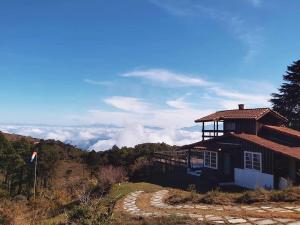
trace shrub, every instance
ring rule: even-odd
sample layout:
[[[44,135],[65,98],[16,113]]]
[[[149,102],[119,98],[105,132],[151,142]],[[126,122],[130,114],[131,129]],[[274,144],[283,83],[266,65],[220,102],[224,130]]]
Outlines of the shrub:
[[[68,222],[72,224],[78,224],[87,225],[91,225],[92,223],[92,216],[87,206],[76,206],[73,210],[69,211],[68,216]]]
[[[0,210],[0,225],[7,225],[14,224],[14,214],[18,212],[18,210],[11,207],[11,204],[6,204],[9,202],[2,202],[2,200],[1,199]]]
[[[276,202],[290,202],[299,201],[300,198],[299,193],[297,190],[293,189],[285,189],[287,190],[276,191],[272,191],[270,196],[270,200]]]
[[[4,216],[0,214],[0,225],[6,225],[11,223],[4,217]]]
[[[188,186],[187,190],[193,193],[196,193],[197,192],[196,185],[195,184],[192,184],[188,185]]]
[[[201,203],[210,204],[221,204],[221,205],[230,203],[230,195],[227,193],[221,192],[219,191],[221,190],[217,189],[210,192],[209,192],[203,196],[200,200]]]
[[[241,196],[236,199],[236,202],[241,203],[251,204],[257,202],[263,202],[267,200],[268,200],[268,191],[264,190],[266,189],[259,188],[254,191],[248,191],[244,192]]]
[[[5,198],[9,198],[9,192],[6,190],[0,188],[0,199]]]
[[[175,195],[171,195],[166,201],[167,203],[172,205],[183,204],[189,202],[193,201],[192,200],[192,199],[191,195],[181,195],[173,194]]]
[[[129,168],[129,172],[130,178],[136,179],[139,178],[143,178],[147,177],[151,174],[153,166],[153,162],[145,157],[140,157],[135,160],[135,162]]]
[[[127,180],[126,173],[122,167],[114,167],[110,165],[108,166],[102,167],[98,174],[97,175],[97,179],[98,183],[94,190],[94,192],[96,192],[101,195],[105,194],[111,187],[114,184],[123,182]]]

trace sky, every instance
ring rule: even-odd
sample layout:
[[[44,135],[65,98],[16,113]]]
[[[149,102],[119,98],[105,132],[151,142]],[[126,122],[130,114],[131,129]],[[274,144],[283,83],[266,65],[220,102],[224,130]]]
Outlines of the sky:
[[[299,59],[300,48],[298,23],[300,19],[300,2],[296,0],[124,0],[88,0],[55,0],[49,1],[27,0],[0,0],[0,130],[34,137],[60,140],[90,150],[103,151],[115,144],[119,146],[131,146],[146,142],[164,142],[174,145],[180,145],[199,141],[201,137],[199,130],[195,125],[194,120],[217,110],[237,108],[237,104],[244,103],[247,107],[270,107],[270,94],[276,91],[282,82],[282,77],[288,65]]]

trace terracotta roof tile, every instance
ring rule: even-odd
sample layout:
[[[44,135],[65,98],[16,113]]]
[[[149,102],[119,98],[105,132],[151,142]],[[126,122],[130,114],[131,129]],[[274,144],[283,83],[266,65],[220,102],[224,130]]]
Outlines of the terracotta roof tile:
[[[242,133],[242,134],[231,133],[232,136],[254,143],[258,145],[282,154],[295,158],[300,159],[300,147],[291,147],[276,143],[258,136],[249,134]]]
[[[268,108],[255,108],[253,109],[241,109],[243,110],[238,109],[232,110],[218,111],[214,113],[199,119],[195,120],[195,122],[204,122],[221,120],[228,119],[254,119],[258,120],[259,119],[263,116],[270,112],[285,121],[287,121],[287,119],[278,113]]]
[[[263,127],[270,130],[283,134],[289,136],[296,138],[299,138],[300,140],[300,131],[295,130],[290,128],[277,126],[264,125]]]

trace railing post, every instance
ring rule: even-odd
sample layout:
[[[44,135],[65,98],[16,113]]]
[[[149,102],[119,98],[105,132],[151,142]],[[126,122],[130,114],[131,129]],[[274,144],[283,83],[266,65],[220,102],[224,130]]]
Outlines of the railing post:
[[[205,124],[203,120],[202,125],[202,141],[204,141],[204,128]]]

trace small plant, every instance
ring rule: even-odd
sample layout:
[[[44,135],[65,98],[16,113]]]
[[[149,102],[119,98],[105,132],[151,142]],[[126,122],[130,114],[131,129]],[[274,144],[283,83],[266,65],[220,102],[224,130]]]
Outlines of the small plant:
[[[230,197],[228,193],[221,192],[219,188],[216,188],[216,189],[210,192],[209,192],[203,196],[200,200],[201,203],[210,204],[221,204],[219,205],[228,204],[230,201]]]
[[[78,206],[76,207],[68,213],[68,219],[69,223],[74,224],[79,224],[88,225],[92,224],[92,220],[91,222],[92,216],[88,208],[89,207],[83,206]]]
[[[277,191],[272,191],[272,192],[270,196],[270,201],[279,202],[292,202],[299,201],[300,197],[299,195],[299,191],[296,190],[298,189],[293,188],[289,188],[289,189]]]
[[[268,191],[262,188],[259,188],[254,191],[248,191],[244,192],[241,196],[236,199],[236,202],[241,203],[251,204],[257,202],[263,202],[267,200],[268,200]]]
[[[192,200],[196,198],[197,192],[196,185],[194,184],[190,184],[188,187],[188,191],[190,192],[191,198]]]
[[[7,223],[7,222],[5,218],[1,215],[0,216],[0,225],[8,224]]]
[[[171,196],[165,201],[169,204],[174,205],[183,204],[191,201],[194,199],[190,196],[192,195],[187,195],[181,196],[183,195],[177,195],[175,194]]]
[[[188,186],[187,190],[193,193],[196,193],[197,192],[196,185],[195,184],[192,184],[188,185]]]
[[[69,170],[65,171],[64,178],[68,181],[69,180],[72,173],[73,172],[72,169],[67,169]]]

